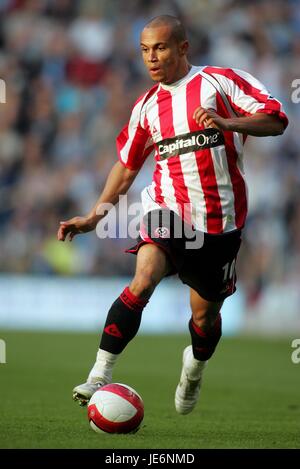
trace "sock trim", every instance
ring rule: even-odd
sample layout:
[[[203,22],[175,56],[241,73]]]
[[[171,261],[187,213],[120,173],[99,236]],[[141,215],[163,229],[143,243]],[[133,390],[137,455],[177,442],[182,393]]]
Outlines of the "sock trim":
[[[216,333],[220,329],[222,320],[221,315],[221,313],[219,312],[214,324],[213,325],[211,329],[207,332],[203,331],[203,329],[198,326],[194,323],[193,319],[191,317],[191,324],[196,334],[204,338]]]
[[[191,319],[191,324],[194,330],[197,335],[203,337],[203,338],[207,337],[207,334],[198,326],[194,323],[193,319]]]
[[[145,307],[148,302],[148,300],[140,298],[133,294],[129,289],[129,287],[126,287],[119,297],[122,302],[129,308],[135,311],[140,311]]]

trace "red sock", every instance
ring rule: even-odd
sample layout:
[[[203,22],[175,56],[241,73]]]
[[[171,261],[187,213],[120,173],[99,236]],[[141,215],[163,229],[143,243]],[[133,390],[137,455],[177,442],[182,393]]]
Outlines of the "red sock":
[[[100,344],[100,348],[114,354],[120,354],[129,342],[137,334],[140,324],[143,309],[149,301],[136,296],[126,287],[117,300],[112,305],[108,313]]]
[[[208,331],[204,331],[194,323],[192,317],[189,322],[189,328],[191,336],[194,357],[199,360],[204,361],[209,359],[213,354],[222,334],[221,322],[221,314],[219,313],[215,322],[211,329]]]

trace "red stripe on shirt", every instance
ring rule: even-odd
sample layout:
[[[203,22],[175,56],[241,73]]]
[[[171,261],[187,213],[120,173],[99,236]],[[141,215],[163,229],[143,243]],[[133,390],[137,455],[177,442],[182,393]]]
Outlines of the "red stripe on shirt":
[[[157,163],[155,169],[153,176],[153,180],[155,184],[154,190],[155,200],[160,206],[166,206],[162,193],[161,188],[161,174],[160,167]],[[150,128],[147,116],[145,113],[144,126],[145,128],[148,132],[150,135]],[[155,147],[157,151],[157,145],[154,142],[153,147],[154,148]]]
[[[235,219],[236,228],[243,228],[247,214],[247,202],[246,185],[243,177],[237,165],[238,155],[234,143],[234,136],[233,132],[225,131],[223,133],[225,141],[225,148],[226,152],[228,169],[230,176],[234,197]],[[221,96],[219,92],[216,92],[217,113],[223,117],[228,118],[230,116]]]
[[[145,147],[149,137],[148,133],[142,128],[140,123],[137,128],[134,136],[133,141],[128,154],[128,159],[127,163],[134,169],[140,169],[143,164],[145,160],[150,152],[148,150],[148,154],[145,150]]]
[[[167,161],[170,177],[172,180],[179,212],[179,214],[185,218],[188,223],[191,220],[187,219],[187,206],[190,202],[186,185],[184,179],[180,160],[179,156],[174,156]],[[175,133],[173,122],[173,117],[172,96],[170,92],[161,88],[158,93],[158,108],[160,124],[160,131],[162,139],[174,137]],[[176,111],[180,113],[180,110]]]
[[[149,145],[145,148],[144,153],[145,159],[147,158],[150,153],[154,150],[155,146],[155,145],[152,139],[149,141]],[[151,136],[150,128],[146,113],[145,114],[143,125],[143,127],[147,133]]]
[[[161,179],[162,177],[160,165],[157,162],[153,176],[153,180],[155,184],[155,189],[154,187],[155,195],[155,201],[161,206],[166,206],[162,193],[161,186]]]
[[[222,210],[218,188],[212,157],[209,149],[199,151],[195,152],[196,160],[203,192],[206,205],[207,219],[207,232],[214,234],[223,233]],[[187,106],[187,114],[190,130],[191,131],[199,130],[199,127],[193,119],[193,114],[196,108],[201,105],[200,99],[201,93],[202,76],[198,75],[188,83],[186,88]]]
[[[141,168],[146,158],[153,149],[153,146],[149,148],[145,149],[145,146],[147,142],[149,137],[145,130],[139,125],[136,130],[133,137],[128,153],[127,161],[123,161],[121,156],[121,152],[124,147],[129,139],[128,132],[128,126],[125,126],[117,138],[116,143],[118,156],[121,163],[127,168],[133,170],[137,170]]]

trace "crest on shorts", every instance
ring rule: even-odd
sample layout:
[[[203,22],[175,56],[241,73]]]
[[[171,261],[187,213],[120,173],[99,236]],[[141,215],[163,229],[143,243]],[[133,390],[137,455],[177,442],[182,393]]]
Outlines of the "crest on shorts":
[[[165,227],[159,227],[155,229],[154,233],[154,237],[163,238],[169,238],[170,236],[170,232],[169,228]]]

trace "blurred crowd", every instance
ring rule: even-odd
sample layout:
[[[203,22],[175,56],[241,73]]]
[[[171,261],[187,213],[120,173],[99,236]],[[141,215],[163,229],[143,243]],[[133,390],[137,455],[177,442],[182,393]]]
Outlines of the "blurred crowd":
[[[77,275],[127,275],[133,272],[134,258],[122,252],[135,242],[128,239],[99,239],[94,233],[76,237],[72,243],[60,243],[55,239],[59,221],[87,213],[96,201],[111,167],[116,160],[115,138],[128,119],[133,103],[151,84],[143,68],[139,50],[139,34],[145,23],[158,14],[173,14],[180,17],[186,26],[191,44],[190,61],[196,65],[218,65],[244,69],[260,79],[274,95],[283,102],[291,124],[283,136],[268,138],[248,138],[245,155],[246,173],[249,185],[250,209],[238,266],[240,282],[245,286],[248,302],[255,302],[266,285],[273,283],[300,282],[300,103],[292,102],[292,92],[300,98],[293,86],[293,81],[300,78],[300,0],[164,0],[0,0],[0,78],[6,82],[6,103],[0,103],[0,228],[1,234],[0,271],[14,273]],[[148,160],[130,191],[130,201],[138,201],[141,189],[151,181],[153,161]]]

